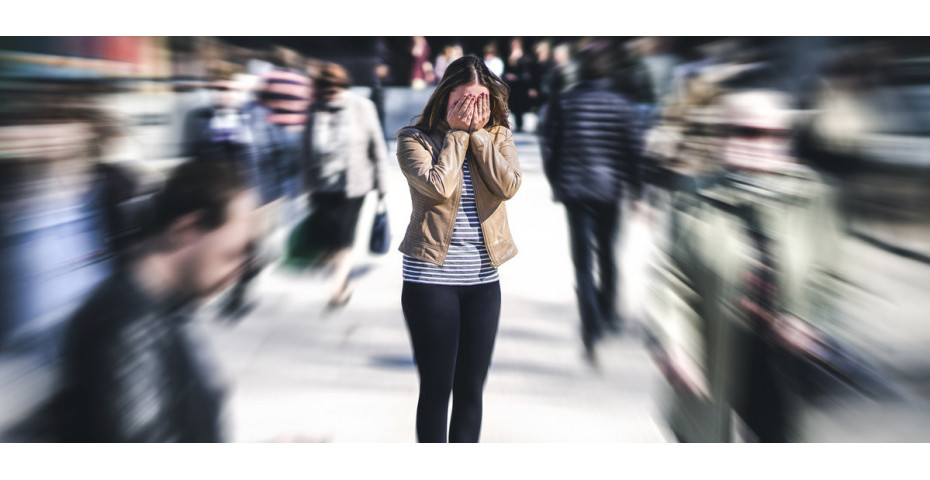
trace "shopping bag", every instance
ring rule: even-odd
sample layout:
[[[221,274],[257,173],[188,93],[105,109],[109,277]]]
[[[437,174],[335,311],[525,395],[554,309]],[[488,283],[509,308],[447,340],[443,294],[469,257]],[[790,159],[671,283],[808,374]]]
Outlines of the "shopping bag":
[[[314,216],[314,212],[313,211],[293,227],[288,237],[285,255],[283,261],[283,266],[298,269],[303,269],[313,267],[318,263],[324,252],[324,249],[320,247],[313,234]]]

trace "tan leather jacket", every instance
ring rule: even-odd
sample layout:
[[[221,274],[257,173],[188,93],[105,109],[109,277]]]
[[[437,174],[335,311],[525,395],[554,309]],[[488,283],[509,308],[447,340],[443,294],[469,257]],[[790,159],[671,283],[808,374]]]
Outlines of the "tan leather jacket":
[[[429,135],[413,127],[407,127],[398,133],[397,155],[402,171],[407,178],[412,199],[412,213],[405,237],[399,246],[400,251],[415,258],[441,266],[444,262],[450,243],[464,183],[462,165],[467,156],[472,177],[478,215],[484,239],[492,263],[496,268],[517,254],[517,250],[510,233],[504,201],[513,197],[521,185],[522,176],[511,131],[501,125],[472,133],[459,130],[451,130],[444,134]]]

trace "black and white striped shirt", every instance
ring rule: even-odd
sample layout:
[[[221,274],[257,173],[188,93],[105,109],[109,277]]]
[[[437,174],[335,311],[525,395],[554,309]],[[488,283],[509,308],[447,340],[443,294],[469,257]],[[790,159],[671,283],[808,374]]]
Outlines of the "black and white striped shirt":
[[[467,158],[463,165],[464,186],[447,255],[442,266],[419,260],[405,254],[403,258],[403,279],[410,282],[460,286],[490,283],[499,280],[498,271],[491,263],[484,240],[480,225]]]

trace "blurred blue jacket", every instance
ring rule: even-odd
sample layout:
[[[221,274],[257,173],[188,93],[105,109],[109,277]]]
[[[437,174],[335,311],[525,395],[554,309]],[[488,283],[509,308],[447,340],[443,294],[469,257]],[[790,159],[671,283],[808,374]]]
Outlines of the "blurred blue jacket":
[[[281,131],[266,119],[273,111],[255,102],[248,102],[239,112],[242,122],[240,129],[230,140],[216,141],[211,136],[210,124],[216,111],[214,107],[204,107],[193,110],[187,116],[184,133],[183,152],[185,156],[203,158],[217,158],[232,161],[248,181],[250,185],[258,190],[263,204],[268,203],[285,194],[285,183],[292,169],[287,165],[286,146]]]

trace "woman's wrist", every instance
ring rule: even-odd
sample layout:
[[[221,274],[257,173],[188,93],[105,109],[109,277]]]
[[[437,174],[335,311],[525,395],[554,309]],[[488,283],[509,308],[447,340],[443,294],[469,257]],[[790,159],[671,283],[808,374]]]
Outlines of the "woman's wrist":
[[[487,130],[483,128],[479,128],[476,130],[468,132],[470,137],[479,136],[483,138],[486,135],[482,135],[482,131],[483,132],[489,136],[490,135]]]

